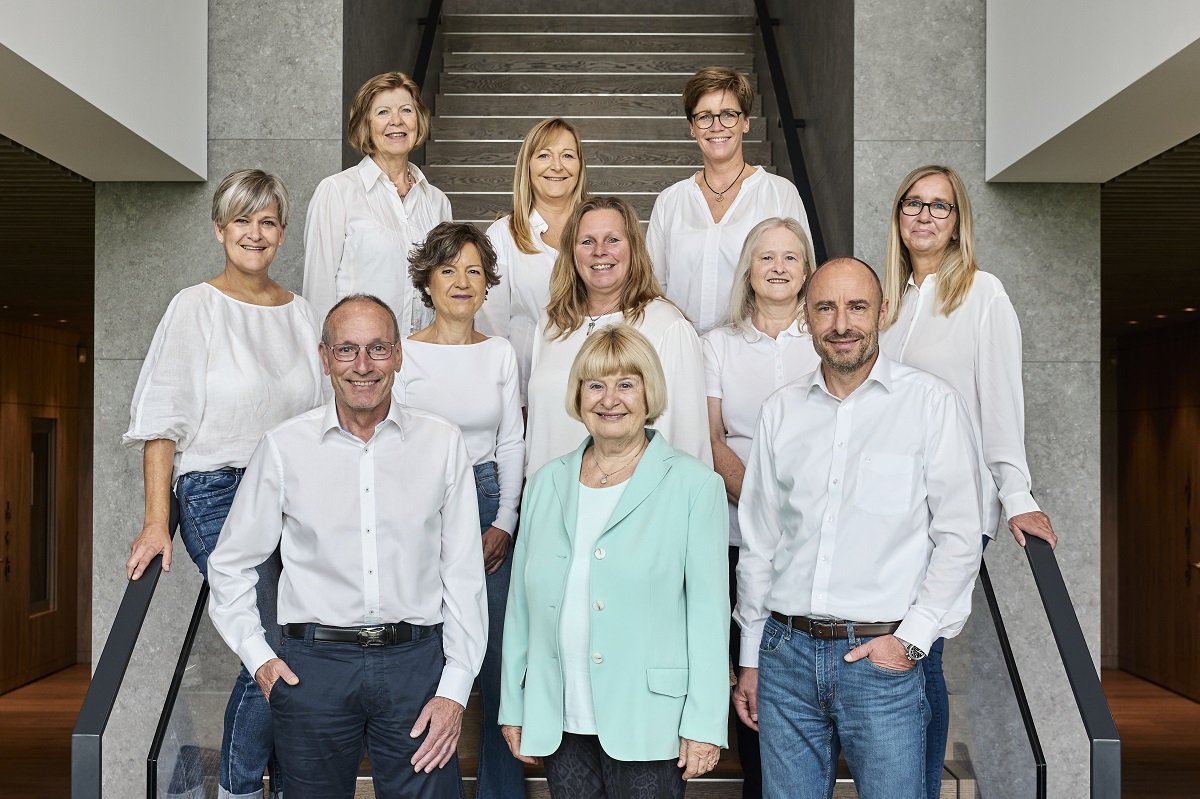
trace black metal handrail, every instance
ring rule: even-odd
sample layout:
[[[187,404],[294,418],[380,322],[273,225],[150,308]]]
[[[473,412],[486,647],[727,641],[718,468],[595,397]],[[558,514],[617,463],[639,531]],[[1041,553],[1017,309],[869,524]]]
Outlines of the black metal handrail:
[[[71,779],[71,799],[100,799],[102,792],[102,746],[104,734],[162,572],[161,555],[153,558],[139,579],[129,581],[86,694],[72,734]],[[173,537],[178,524],[178,508],[172,497],[168,529]]]
[[[1035,763],[1036,799],[1047,799],[1047,768],[1045,758],[1036,729],[1030,705],[1022,683],[1010,642],[985,562],[981,561],[979,577],[989,608],[1003,658],[1010,680]]]
[[[1090,786],[1092,799],[1119,799],[1121,794],[1120,741],[1118,732],[1102,688],[1100,679],[1052,548],[1047,541],[1027,536],[1025,551],[1055,639],[1090,745]]]
[[[422,37],[411,77],[416,84],[424,90],[428,69],[432,59],[437,29],[440,23],[443,4],[442,0],[430,0],[426,16],[419,21],[423,26]],[[425,102],[430,103],[434,98],[428,97]]]
[[[147,758],[147,799],[153,799],[157,797],[158,760],[164,743],[184,675],[207,603],[209,592],[208,582],[204,581],[201,585],[189,624],[163,706]]]
[[[793,179],[807,214],[816,259],[819,264],[827,259],[827,254],[816,203],[807,171],[799,136],[797,121],[793,111],[784,71],[775,38],[774,25],[778,21],[771,17],[766,0],[755,0],[757,20],[762,36],[764,50],[771,79],[785,144],[791,166]]]

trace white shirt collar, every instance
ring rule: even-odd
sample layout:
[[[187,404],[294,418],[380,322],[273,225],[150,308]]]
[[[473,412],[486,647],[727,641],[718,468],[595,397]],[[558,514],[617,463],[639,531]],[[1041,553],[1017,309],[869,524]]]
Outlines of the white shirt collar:
[[[391,183],[390,179],[369,155],[363,158],[356,167],[359,177],[362,182],[364,190],[369,190],[378,181],[383,180]],[[408,167],[409,174],[414,180],[414,187],[426,180],[424,175],[418,167],[410,163]]]
[[[888,392],[892,392],[896,362],[887,357],[880,348],[876,360],[864,382],[846,399],[850,399],[864,390],[869,383],[876,383]],[[819,388],[829,396],[837,399],[829,390],[825,381],[823,371],[824,363],[812,372],[808,385],[810,391],[814,388]]]
[[[326,405],[320,430],[322,440],[331,431],[344,431],[337,413],[336,399]],[[390,404],[387,415],[376,427],[376,434],[386,424],[390,421],[400,430],[402,437],[404,428],[403,424],[402,413],[404,406],[389,394]]]
[[[549,226],[537,210],[534,207],[530,212],[528,221],[531,233],[540,239],[540,234],[546,232]]]

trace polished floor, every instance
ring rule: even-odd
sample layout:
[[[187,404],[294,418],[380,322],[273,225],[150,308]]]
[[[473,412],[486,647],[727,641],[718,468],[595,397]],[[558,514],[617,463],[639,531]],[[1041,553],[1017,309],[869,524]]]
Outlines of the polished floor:
[[[1122,778],[1124,799],[1194,799],[1200,795],[1200,705],[1125,672],[1106,669],[1101,676],[1122,740]],[[88,667],[76,666],[0,696],[0,797],[7,799],[58,799],[69,795],[70,734],[89,681]]]

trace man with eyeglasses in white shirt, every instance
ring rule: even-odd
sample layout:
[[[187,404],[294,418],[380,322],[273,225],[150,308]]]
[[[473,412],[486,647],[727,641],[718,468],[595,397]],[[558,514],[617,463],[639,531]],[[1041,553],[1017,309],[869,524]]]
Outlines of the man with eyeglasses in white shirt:
[[[460,430],[442,417],[393,402],[391,389],[402,359],[396,317],[384,302],[370,295],[352,295],[339,302],[327,315],[318,352],[333,385],[334,401],[268,430],[255,451],[209,563],[210,615],[218,631],[256,678],[271,707],[276,750],[286,776],[288,799],[352,797],[365,739],[379,795],[457,799],[461,786],[455,754],[464,707],[485,651],[487,615],[474,474]],[[283,561],[278,604],[284,640],[278,653],[267,645],[254,602],[255,567],[278,547]]]
[[[787,385],[765,400],[754,437],[738,512],[742,535],[735,617],[743,632],[742,673],[733,698],[740,717],[760,733],[765,798],[826,799],[833,793],[839,749],[843,749],[860,796],[893,799],[924,797],[925,730],[929,711],[924,699],[922,670],[914,667],[937,638],[955,636],[965,624],[980,560],[984,513],[980,493],[980,455],[963,401],[947,383],[927,373],[890,360],[878,350],[878,329],[886,311],[878,276],[865,262],[843,257],[825,263],[812,274],[801,293],[805,317],[822,363],[816,371]]]

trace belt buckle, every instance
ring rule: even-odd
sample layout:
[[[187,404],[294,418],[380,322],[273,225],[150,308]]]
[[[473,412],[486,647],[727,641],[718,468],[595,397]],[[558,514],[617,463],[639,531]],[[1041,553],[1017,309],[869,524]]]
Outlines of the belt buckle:
[[[357,635],[359,645],[363,647],[384,646],[386,643],[385,638],[386,628],[383,626],[376,626],[359,629]]]
[[[828,619],[809,619],[809,631],[810,637],[820,639],[832,639],[838,623],[836,620]],[[824,629],[828,631],[828,636],[823,636],[815,632]]]

